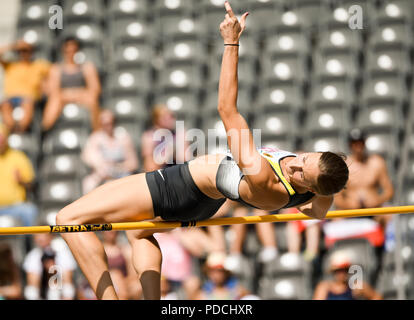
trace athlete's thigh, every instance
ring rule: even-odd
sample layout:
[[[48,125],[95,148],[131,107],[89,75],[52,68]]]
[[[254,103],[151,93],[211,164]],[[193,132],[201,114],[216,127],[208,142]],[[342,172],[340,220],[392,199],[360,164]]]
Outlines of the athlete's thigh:
[[[153,219],[154,217],[151,195],[145,177],[145,173],[140,173],[112,181],[100,186],[77,200],[63,209],[65,217],[80,224],[85,223],[109,223],[120,222],[139,221]]]

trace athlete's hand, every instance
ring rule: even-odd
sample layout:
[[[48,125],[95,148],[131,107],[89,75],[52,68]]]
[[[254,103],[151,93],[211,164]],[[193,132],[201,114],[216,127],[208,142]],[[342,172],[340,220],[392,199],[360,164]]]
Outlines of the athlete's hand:
[[[238,44],[241,35],[245,28],[246,18],[249,13],[245,12],[240,19],[240,22],[239,22],[232,9],[228,1],[226,1],[225,4],[226,13],[225,18],[220,25],[220,29],[221,35],[223,39],[225,44]]]

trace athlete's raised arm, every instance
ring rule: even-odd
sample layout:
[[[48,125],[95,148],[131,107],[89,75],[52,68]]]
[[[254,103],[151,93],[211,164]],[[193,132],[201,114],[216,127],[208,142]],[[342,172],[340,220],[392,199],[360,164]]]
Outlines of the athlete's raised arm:
[[[220,25],[220,29],[221,35],[224,41],[224,51],[219,82],[218,103],[218,111],[227,133],[228,144],[231,152],[235,160],[245,175],[248,181],[257,186],[261,185],[268,182],[268,175],[271,174],[271,169],[264,159],[260,155],[257,150],[253,140],[253,136],[244,117],[238,111],[237,106],[238,84],[238,76],[237,72],[238,62],[238,49],[239,39],[245,27],[247,12],[243,14],[239,22],[232,9],[229,3],[225,2],[226,13],[224,21]]]

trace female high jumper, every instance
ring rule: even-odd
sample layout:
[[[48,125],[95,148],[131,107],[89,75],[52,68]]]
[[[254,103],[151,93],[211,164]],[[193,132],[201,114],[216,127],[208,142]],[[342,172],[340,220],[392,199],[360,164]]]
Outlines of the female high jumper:
[[[246,121],[237,109],[238,79],[237,75],[239,39],[245,27],[247,12],[238,21],[229,3],[225,2],[226,15],[219,28],[224,42],[224,49],[219,84],[218,111],[226,129],[230,153],[200,156],[190,161],[160,170],[130,176],[104,184],[62,209],[55,218],[58,225],[70,225],[151,220],[160,221],[179,221],[184,222],[206,220],[213,216],[228,198],[265,210],[271,211],[288,207],[295,207],[308,216],[318,219],[324,218],[333,201],[333,194],[339,192],[345,185],[348,179],[348,168],[342,156],[329,152],[312,152],[299,155],[276,149],[257,149]],[[118,299],[108,271],[107,258],[102,244],[93,232],[62,234],[98,299]],[[125,232],[132,247],[132,262],[141,282],[145,299],[160,299],[161,250],[152,234],[166,230],[132,230]]]

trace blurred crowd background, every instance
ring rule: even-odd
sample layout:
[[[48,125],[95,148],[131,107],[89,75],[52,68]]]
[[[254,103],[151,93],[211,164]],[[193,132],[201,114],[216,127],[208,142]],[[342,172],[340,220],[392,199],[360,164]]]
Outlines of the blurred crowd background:
[[[0,3],[1,120],[0,125],[0,227],[55,224],[55,215],[61,208],[105,182],[135,173],[159,169],[163,166],[154,161],[154,150],[168,152],[167,141],[155,141],[154,132],[163,127],[174,133],[173,146],[184,137],[175,131],[175,120],[184,120],[185,129],[217,130],[219,146],[215,152],[225,145],[225,133],[217,112],[217,90],[223,46],[218,27],[224,17],[223,0],[7,0]],[[236,13],[250,12],[240,46],[238,107],[252,128],[261,129],[262,146],[272,146],[291,151],[341,151],[347,154],[351,174],[347,188],[335,197],[334,209],[351,209],[409,204],[414,202],[414,147],[412,97],[414,2],[408,0],[234,0],[230,3]],[[180,229],[157,235],[164,257],[162,271],[162,299],[414,299],[414,216],[393,216],[222,227]],[[96,299],[65,244],[59,236],[40,234],[23,236],[0,236],[0,299]],[[104,242],[113,281],[121,299],[142,299],[140,284],[131,265],[129,248],[124,233],[106,232],[99,235]],[[240,216],[270,214],[227,201],[216,216]],[[191,160],[175,152],[168,155],[172,161]]]

